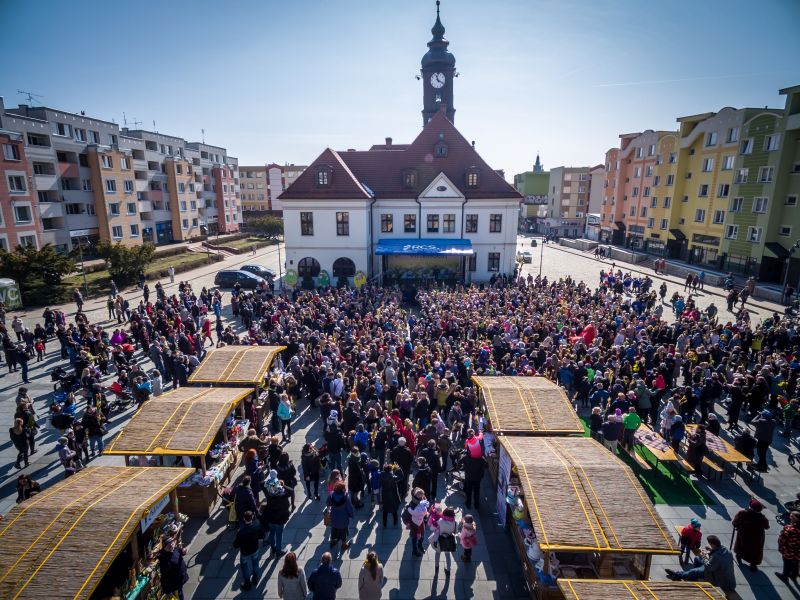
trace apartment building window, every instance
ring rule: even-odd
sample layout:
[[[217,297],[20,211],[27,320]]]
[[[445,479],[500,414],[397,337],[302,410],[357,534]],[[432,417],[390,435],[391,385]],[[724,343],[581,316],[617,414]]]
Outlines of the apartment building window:
[[[91,179],[83,179],[82,182],[82,187],[83,191],[92,191],[92,186]]]
[[[629,214],[631,217],[635,217],[636,215],[636,206],[631,206],[630,209]]]
[[[637,147],[635,151],[635,158],[639,159],[643,157],[643,148],[641,147]]]
[[[717,133],[715,132],[709,132],[706,136],[706,144],[704,144],[708,147],[711,146],[715,146],[717,143]]]
[[[664,198],[663,206],[665,209],[670,208],[671,204],[671,197],[668,196]]]
[[[646,206],[642,206],[640,212],[640,217],[642,217],[642,218],[647,216],[647,208]]]
[[[82,205],[78,203],[67,203],[65,206],[65,210],[66,214],[71,215],[75,215],[82,214],[83,210],[82,209]]]
[[[179,193],[185,193],[185,183],[181,182],[179,182],[178,185],[178,189]]]
[[[126,211],[128,215],[135,215],[137,212],[137,208],[136,203],[130,202],[126,204]]]
[[[502,229],[502,214],[490,214],[490,225],[489,229],[490,233],[500,233]]]
[[[188,230],[189,226],[189,220],[187,219],[182,219],[181,224],[183,230]]]
[[[736,197],[732,198],[729,207],[729,212],[736,213],[741,212],[743,204],[743,197]]]
[[[473,272],[477,271],[477,254],[473,254],[466,257],[468,258],[467,263],[467,267],[468,271]]]
[[[728,239],[734,240],[738,238],[738,225],[728,225],[725,230],[725,238]]]
[[[779,229],[778,235],[784,237],[789,237],[791,234],[792,228],[789,226],[781,226]]]
[[[124,183],[124,190],[125,194],[129,194],[133,193],[134,189],[134,182],[131,180],[125,180]]]
[[[498,272],[500,269],[500,252],[489,252],[488,255],[488,272]]]
[[[694,221],[697,222],[704,222],[706,213],[705,209],[696,209],[695,214]]]
[[[193,193],[194,191],[195,193],[195,187],[194,183],[189,183],[189,191]]]
[[[313,212],[309,211],[302,211],[300,215],[301,235],[306,236],[314,236]]]
[[[426,229],[428,233],[439,233],[439,216],[436,214],[428,214],[426,219],[427,225]]]
[[[23,193],[27,192],[27,187],[25,177],[21,175],[8,175],[7,178],[9,191],[13,193]]]
[[[735,156],[731,155],[727,155],[723,157],[721,169],[725,171],[733,169]]]
[[[713,214],[713,224],[722,224],[724,221],[725,210],[715,210]]]
[[[662,218],[660,224],[660,229],[662,230],[666,230],[668,227],[668,219],[664,218]]]
[[[189,206],[190,210],[194,211],[197,210],[197,202],[193,200],[191,202],[190,200]],[[226,205],[227,207],[227,203],[226,201]]]
[[[674,183],[674,178],[675,178],[674,174],[669,174],[667,175],[666,184],[668,186],[672,186]]]
[[[102,155],[101,158],[103,168],[109,169],[113,168],[113,161],[111,156],[106,155]]]
[[[780,134],[774,134],[765,136],[764,141],[764,151],[774,151],[778,149],[780,141]]]
[[[650,195],[650,188],[649,186],[645,186],[643,189],[643,197],[649,197]]]
[[[648,156],[653,156],[655,153],[655,145],[653,144],[648,146]]]
[[[107,179],[106,181],[105,179],[105,184],[106,192],[109,193],[116,193],[117,189],[116,185],[116,181],[113,179]]]
[[[393,233],[393,214],[381,214],[381,233]]]
[[[99,144],[100,142],[100,137],[99,132],[91,130],[88,131],[89,137],[89,142],[95,144]]]
[[[740,184],[748,183],[749,168],[742,168],[738,170],[736,177],[735,183]]]
[[[744,155],[751,154],[753,150],[753,138],[749,138],[742,141],[740,147],[740,153]]]
[[[193,218],[192,221],[192,227],[198,227],[199,222],[198,218]],[[230,220],[230,215],[227,215],[226,213],[226,222],[229,222]]]
[[[113,134],[109,134],[108,137],[109,141],[109,145],[113,146],[117,145],[118,141],[117,135]]]
[[[733,143],[738,141],[739,137],[739,130],[738,126],[733,128],[728,128],[726,138],[726,143]]]
[[[416,233],[416,227],[417,229],[416,220],[417,215],[413,214],[404,214],[404,233]]]
[[[655,219],[653,218],[649,218],[648,223],[648,227],[652,229],[653,227],[654,229]]]
[[[795,206],[797,205],[798,197],[797,195],[788,195],[785,200],[784,205],[789,206]]]
[[[641,174],[641,168],[639,167],[635,167],[634,170],[634,178],[640,178]]]
[[[675,152],[670,152],[669,157],[669,164],[675,164],[677,159],[677,153]]]
[[[774,173],[774,167],[760,167],[758,177],[758,183],[769,183],[773,181]]]
[[[698,196],[701,197],[707,197],[709,192],[709,185],[707,184],[701,184],[699,187],[698,192]]]
[[[88,155],[84,153],[80,153],[78,156],[80,166],[88,168],[89,167],[88,156]]]
[[[130,224],[130,236],[133,237],[138,237],[139,235],[139,225],[137,224]]]
[[[753,213],[763,214],[767,212],[768,204],[768,197],[754,197],[753,202]]]
[[[75,128],[74,132],[75,136],[75,140],[81,142],[86,142],[86,130],[84,129],[79,128]]]
[[[751,243],[759,243],[761,240],[763,229],[762,227],[757,227],[749,226],[747,234],[747,241]]]
[[[13,208],[14,216],[16,224],[24,224],[32,222],[32,215],[30,207],[27,205],[15,205]]]
[[[714,159],[712,158],[706,158],[704,159],[703,160],[702,167],[702,171],[705,172],[711,172],[713,169]]]
[[[657,175],[657,176],[654,177],[653,186],[656,187],[660,185],[660,183],[661,177]]]
[[[455,214],[443,214],[442,231],[444,233],[455,233]]]
[[[718,186],[717,197],[720,198],[725,198],[729,196],[730,186],[730,184],[719,184]]]
[[[652,197],[650,205],[651,208],[657,208],[658,200],[658,198],[654,196],[655,197]]]
[[[129,163],[129,159],[126,157],[121,157],[120,160],[120,168],[124,170],[128,170],[130,168]]]
[[[20,161],[20,154],[17,145],[13,144],[3,144],[3,153],[5,160]]]
[[[183,170],[182,169],[182,165],[178,164],[176,164],[176,173],[178,174],[182,174]]]
[[[109,214],[112,216],[119,216],[120,214],[120,205],[117,203],[110,203],[109,205],[108,203],[109,210]]]
[[[349,212],[336,212],[336,218],[337,236],[349,236]]]
[[[663,163],[663,155],[659,154],[656,156],[655,164],[658,165],[664,164]]]
[[[123,230],[122,226],[112,226],[112,237],[115,239],[122,239],[123,237]]]
[[[478,229],[478,214],[466,214],[465,217],[465,233],[477,233]]]
[[[632,192],[632,196],[636,198],[637,197],[639,196],[639,188],[638,186],[634,186]]]
[[[72,126],[64,123],[54,122],[52,128],[54,136],[55,135],[63,137],[73,137],[73,133]]]

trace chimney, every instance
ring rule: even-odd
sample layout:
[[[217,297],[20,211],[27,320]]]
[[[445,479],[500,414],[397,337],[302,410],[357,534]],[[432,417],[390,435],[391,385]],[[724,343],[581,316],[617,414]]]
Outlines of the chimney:
[[[391,146],[392,144],[392,138],[390,137],[386,137],[385,140],[385,145],[387,146]]]

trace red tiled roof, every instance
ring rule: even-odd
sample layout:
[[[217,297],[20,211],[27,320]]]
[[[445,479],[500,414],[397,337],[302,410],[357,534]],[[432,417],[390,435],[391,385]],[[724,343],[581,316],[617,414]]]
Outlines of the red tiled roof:
[[[371,197],[364,186],[378,198],[416,198],[442,171],[468,199],[521,198],[520,194],[482,159],[472,146],[446,117],[445,112],[438,112],[426,125],[411,145],[392,145],[390,149],[377,145],[366,151],[335,152],[327,148],[292,185],[281,195],[279,199],[357,199]],[[333,169],[330,187],[321,188],[316,185],[317,167],[329,164]],[[476,188],[466,188],[466,169],[476,167],[480,172],[480,185]],[[418,185],[413,189],[403,187],[403,173],[409,169],[416,169]],[[434,148],[442,140],[448,147],[447,157],[434,157]]]

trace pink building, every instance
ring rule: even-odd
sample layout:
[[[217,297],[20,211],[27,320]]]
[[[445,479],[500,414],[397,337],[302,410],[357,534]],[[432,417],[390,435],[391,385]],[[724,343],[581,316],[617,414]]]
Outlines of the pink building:
[[[24,138],[22,134],[0,129],[0,144],[2,151],[0,158],[0,250],[10,251],[20,245],[39,247],[39,236],[41,232],[41,216],[38,209],[37,193],[33,188],[33,174],[31,166],[26,156]]]
[[[219,231],[222,233],[238,232],[240,227],[239,218],[239,212],[237,207],[239,194],[238,188],[233,169],[229,166],[213,167],[212,172],[215,181],[216,191],[217,220]]]

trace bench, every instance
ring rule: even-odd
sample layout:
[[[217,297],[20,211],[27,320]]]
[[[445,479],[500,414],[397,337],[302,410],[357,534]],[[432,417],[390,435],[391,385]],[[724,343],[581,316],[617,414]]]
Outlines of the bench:
[[[679,537],[679,541],[680,541],[681,533],[683,527],[679,525],[675,525],[674,527],[677,532]],[[691,551],[695,556],[701,556],[701,550],[698,548],[692,548]]]
[[[694,469],[683,457],[679,456],[677,461],[676,461],[679,466],[689,474],[694,473]]]
[[[706,456],[703,459],[703,467],[705,467],[710,480],[712,477],[715,479],[721,479],[724,473],[724,469],[719,465]]]
[[[635,451],[635,446],[629,449],[621,445],[617,446],[626,451],[629,456],[631,456],[639,467],[643,470],[651,470],[652,468],[650,464],[642,457]]]

